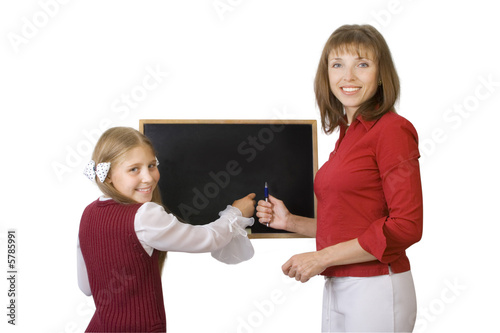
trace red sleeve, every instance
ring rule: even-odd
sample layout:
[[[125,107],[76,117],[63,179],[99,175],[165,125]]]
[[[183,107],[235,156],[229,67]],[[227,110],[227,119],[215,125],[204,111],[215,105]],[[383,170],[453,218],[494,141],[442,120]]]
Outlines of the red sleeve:
[[[421,239],[423,223],[423,208],[421,183],[419,165],[418,137],[416,131],[410,122],[403,118],[399,117],[396,122],[386,126],[376,145],[376,160],[378,165],[384,193],[388,209],[389,215],[375,221],[370,226],[358,239],[362,248],[373,255],[380,261],[384,263],[390,263],[397,259],[407,248]]]

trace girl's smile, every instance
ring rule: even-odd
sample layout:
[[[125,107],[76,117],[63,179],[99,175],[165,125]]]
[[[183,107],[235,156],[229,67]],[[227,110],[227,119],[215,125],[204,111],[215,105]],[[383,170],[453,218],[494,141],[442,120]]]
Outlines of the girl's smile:
[[[121,162],[113,166],[108,177],[107,181],[113,185],[120,193],[139,203],[144,203],[152,200],[153,191],[156,187],[160,177],[155,156],[149,147],[139,146],[128,151],[123,157]]]

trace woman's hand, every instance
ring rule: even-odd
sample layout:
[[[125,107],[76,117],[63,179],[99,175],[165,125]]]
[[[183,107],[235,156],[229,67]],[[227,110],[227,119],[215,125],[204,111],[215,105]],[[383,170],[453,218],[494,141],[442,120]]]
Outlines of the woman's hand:
[[[292,216],[282,201],[270,195],[269,196],[269,201],[259,200],[257,208],[257,215],[260,223],[265,224],[269,223],[268,226],[274,228],[274,229],[287,230],[287,226],[289,219]]]
[[[296,255],[291,258],[282,266],[282,270],[284,274],[299,281],[303,283],[308,281],[311,278],[323,272],[327,267],[325,267],[323,258],[322,257],[323,253],[319,251],[315,252],[311,252]]]
[[[321,273],[327,268],[331,266],[343,265],[373,261],[378,259],[363,249],[360,245],[358,239],[351,240],[339,243],[315,252],[305,253],[296,255],[289,259],[282,267],[283,273],[288,276],[302,282],[306,282],[312,277]]]
[[[255,205],[256,203],[254,199],[256,195],[254,194],[256,193],[251,193],[246,196],[233,202],[232,206],[239,209],[241,212],[243,217],[249,218],[253,216],[255,209]]]

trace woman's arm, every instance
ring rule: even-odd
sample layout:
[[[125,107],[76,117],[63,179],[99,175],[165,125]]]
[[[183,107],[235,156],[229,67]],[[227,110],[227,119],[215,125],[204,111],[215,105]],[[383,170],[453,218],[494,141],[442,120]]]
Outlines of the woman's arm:
[[[310,237],[316,237],[316,232],[317,220],[314,218],[309,218],[291,214],[289,220],[288,225],[286,230],[292,232],[302,235]]]
[[[358,236],[358,240],[361,247],[372,254],[380,261],[387,264],[399,258],[407,248],[421,239],[423,228],[423,201],[419,162],[418,135],[412,124],[402,117],[384,128],[384,134],[379,137],[375,150],[376,162],[379,170],[383,191],[389,214],[374,221],[363,233]]]
[[[302,282],[306,282],[312,277],[321,273],[327,268],[332,266],[358,263],[378,260],[374,256],[363,249],[356,238],[348,241],[336,244],[318,251],[300,254],[294,256],[287,261],[282,267],[283,273],[288,276]]]
[[[357,238],[352,240],[351,240],[334,245],[323,249],[324,250],[319,251],[322,259],[322,263],[325,268],[332,266],[343,265],[366,262],[370,261],[377,260],[375,256],[366,251],[361,247]]]
[[[269,223],[269,227],[276,229],[297,233],[309,237],[316,237],[316,219],[291,214],[282,201],[270,195],[268,202],[262,200],[258,202],[257,211],[257,217],[259,217],[259,222],[263,224]]]

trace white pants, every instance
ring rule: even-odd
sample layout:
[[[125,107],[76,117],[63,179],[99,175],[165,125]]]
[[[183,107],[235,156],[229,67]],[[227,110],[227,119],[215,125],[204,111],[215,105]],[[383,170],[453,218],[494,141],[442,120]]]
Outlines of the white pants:
[[[417,310],[415,290],[411,271],[401,273],[370,277],[340,277],[326,278],[323,299],[322,332],[412,332],[415,323]]]

